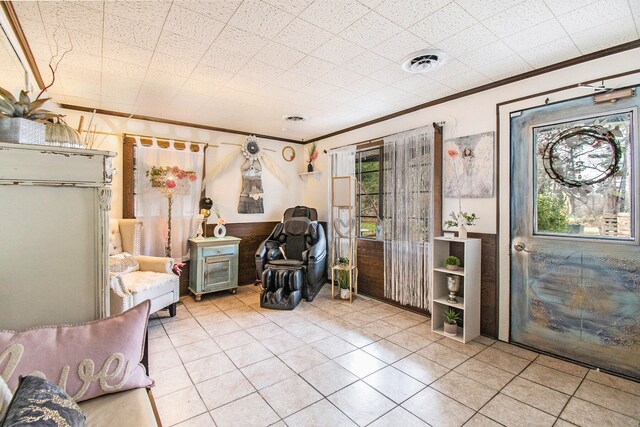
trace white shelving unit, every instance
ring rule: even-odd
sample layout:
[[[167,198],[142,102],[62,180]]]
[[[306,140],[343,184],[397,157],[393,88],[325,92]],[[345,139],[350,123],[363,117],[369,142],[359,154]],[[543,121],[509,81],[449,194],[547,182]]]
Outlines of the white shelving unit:
[[[311,176],[313,176],[317,179],[315,180],[320,180],[321,171],[314,171],[312,172],[304,172],[298,173],[298,175],[302,180],[306,182],[308,177]]]
[[[451,307],[460,313],[462,320],[462,326],[458,325],[458,333],[456,337],[448,337],[463,343],[469,342],[480,335],[481,256],[481,239],[468,239],[436,237],[433,241],[433,275],[432,322],[432,332],[444,335],[444,312]],[[450,271],[444,267],[444,261],[451,253],[451,244],[463,245],[463,256],[461,260],[463,267],[455,271]],[[460,289],[457,293],[457,303],[448,302],[447,275],[456,275],[461,277]]]

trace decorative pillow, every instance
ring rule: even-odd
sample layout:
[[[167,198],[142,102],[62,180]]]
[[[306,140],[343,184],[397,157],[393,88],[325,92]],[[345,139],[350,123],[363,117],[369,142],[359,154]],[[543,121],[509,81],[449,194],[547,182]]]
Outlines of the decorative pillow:
[[[109,269],[110,273],[114,273],[119,274],[128,273],[134,271],[138,271],[140,268],[138,261],[132,256],[125,253],[109,256]]]
[[[2,421],[5,415],[12,397],[12,394],[3,378],[0,375],[0,426],[2,423]]]
[[[56,386],[45,379],[35,376],[20,377],[19,385],[8,409],[3,427],[33,426],[42,427],[56,427],[60,426],[81,427],[85,425],[86,417],[78,406],[69,395]]]
[[[151,302],[147,300],[133,308],[116,316],[76,325],[50,326],[37,327],[18,332],[0,330],[0,374],[7,382],[10,389],[15,390],[18,384],[18,375],[36,375],[47,378],[54,382],[77,402],[93,398],[105,394],[153,385],[153,381],[146,375],[144,366],[140,362],[143,356],[143,348]]]

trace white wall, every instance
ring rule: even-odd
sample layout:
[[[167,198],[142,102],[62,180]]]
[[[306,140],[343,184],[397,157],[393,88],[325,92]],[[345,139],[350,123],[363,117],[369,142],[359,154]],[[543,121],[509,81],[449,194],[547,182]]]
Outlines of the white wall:
[[[321,181],[309,180],[304,187],[304,204],[318,208],[321,221],[327,219],[327,192],[328,155],[321,152],[324,150],[372,139],[438,122],[444,121],[444,139],[492,131],[496,132],[496,104],[509,100],[549,90],[635,69],[640,63],[640,49],[635,49],[524,80],[424,109],[383,122],[323,140],[318,142],[319,158],[316,162],[316,168],[324,173]],[[475,212],[480,218],[476,226],[470,228],[470,231],[484,233],[496,233],[496,193],[492,199],[462,199],[462,211]],[[443,203],[443,218],[457,208],[457,199],[444,198]],[[502,135],[501,147],[507,147],[509,143],[508,135]],[[501,162],[509,161],[501,154]],[[546,96],[542,96],[540,102],[544,102]],[[585,96],[588,91],[578,92]],[[501,176],[502,181],[509,176]],[[553,93],[550,100],[555,101]]]
[[[285,185],[263,166],[264,214],[237,214],[237,206],[241,185],[240,166],[243,158],[239,146],[226,144],[241,144],[246,140],[246,136],[152,122],[101,115],[96,115],[94,122],[100,131],[121,135],[127,133],[185,140],[207,143],[219,146],[207,149],[207,170],[211,170],[214,165],[233,151],[238,154],[229,168],[215,178],[209,176],[206,180],[207,195],[212,198],[220,210],[220,213],[228,223],[243,222],[275,221],[280,220],[285,209],[302,203],[303,184],[297,173],[305,168],[304,158],[302,145],[258,138],[266,153],[284,172],[290,184]],[[114,178],[111,217],[122,218],[122,138],[118,136],[102,136],[98,134],[94,148],[117,152],[114,166],[118,171]],[[70,126],[77,128],[81,114],[85,117],[84,125],[85,129],[92,114],[63,109],[61,113],[66,115],[65,119]],[[282,148],[290,144],[297,153],[294,162],[286,162],[281,155]]]

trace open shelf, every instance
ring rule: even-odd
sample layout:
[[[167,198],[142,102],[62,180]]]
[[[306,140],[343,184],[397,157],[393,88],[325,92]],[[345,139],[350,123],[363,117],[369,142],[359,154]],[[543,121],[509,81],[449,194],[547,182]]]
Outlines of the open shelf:
[[[307,181],[307,179],[310,175],[315,176],[316,180],[320,180],[321,171],[315,171],[311,172],[306,172],[298,173],[298,175],[303,181]]]
[[[436,298],[432,301],[435,303],[441,304],[447,306],[457,308],[463,310],[464,310],[464,298],[459,296],[457,296],[458,303],[452,303],[448,301],[448,294],[447,296]]]
[[[456,336],[454,337],[449,336],[444,334],[444,328],[442,327],[438,327],[433,329],[434,334],[435,333],[440,334],[448,338],[458,341],[462,343],[465,343],[463,335],[464,332],[462,328],[458,326],[458,332]]]
[[[464,277],[464,268],[458,268],[458,270],[450,270],[444,267],[436,267],[432,270],[448,274],[458,275]]]

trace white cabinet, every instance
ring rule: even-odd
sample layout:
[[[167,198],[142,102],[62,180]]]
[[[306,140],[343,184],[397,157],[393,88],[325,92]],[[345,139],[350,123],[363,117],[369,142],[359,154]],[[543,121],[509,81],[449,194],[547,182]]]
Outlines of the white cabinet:
[[[433,241],[433,260],[432,317],[432,331],[444,335],[444,314],[450,307],[460,314],[461,320],[458,324],[458,331],[457,336],[451,338],[464,343],[468,342],[480,335],[480,308],[481,286],[481,240],[469,238],[465,239],[437,237]],[[452,254],[452,245],[462,245],[463,253],[462,260],[462,267],[455,271],[448,270],[444,264],[445,259]],[[453,303],[448,300],[449,294],[447,286],[447,279],[449,275],[460,277],[460,289],[457,293],[458,302]]]
[[[108,262],[108,215],[110,210],[112,169],[111,160],[115,153],[102,151],[62,148],[34,145],[0,143],[0,329],[20,329],[42,324],[67,324],[97,319],[109,315]]]

